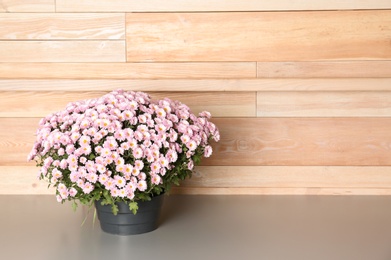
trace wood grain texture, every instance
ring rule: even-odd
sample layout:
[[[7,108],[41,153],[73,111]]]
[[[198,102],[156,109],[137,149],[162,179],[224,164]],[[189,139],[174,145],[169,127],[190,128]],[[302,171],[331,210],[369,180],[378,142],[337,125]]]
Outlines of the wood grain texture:
[[[379,0],[375,1],[367,0],[360,0],[352,2],[348,1],[327,0],[307,1],[292,1],[286,0],[268,1],[246,0],[239,1],[231,0],[220,0],[208,1],[204,0],[192,1],[186,1],[174,0],[163,3],[161,0],[146,0],[142,1],[122,0],[111,0],[110,2],[102,0],[57,0],[57,11],[60,12],[198,12],[202,11],[206,12],[213,11],[265,11],[288,10],[330,10],[353,9],[387,9],[391,8],[391,3],[387,0]]]
[[[69,13],[65,14],[51,13],[0,13],[0,40],[73,40],[82,39],[124,39],[125,35],[125,14],[77,14]]]
[[[0,117],[43,117],[51,113],[64,109],[67,103],[85,99],[97,98],[109,92],[74,92],[68,91],[50,92],[4,91],[0,91]],[[153,99],[162,99],[166,97],[174,100],[178,100],[190,107],[193,113],[197,114],[204,110],[208,110],[215,117],[252,117],[256,116],[255,108],[256,104],[256,96],[255,92],[172,92],[148,92]]]
[[[23,79],[0,80],[0,91],[7,91],[107,91],[119,88],[138,91],[187,91],[198,92],[217,91],[221,92],[228,91],[232,92],[236,91],[240,92],[245,91],[273,92],[290,91],[310,92],[315,91],[364,91],[366,92],[391,91],[391,78],[385,78],[319,79],[202,79],[201,71],[205,68],[195,66],[193,71],[188,73],[188,77],[194,79],[175,79],[175,75],[178,75],[178,71],[175,71],[171,64],[167,64],[168,69],[165,71],[163,66],[160,70],[153,66],[156,70],[162,79],[103,80],[63,80],[51,79],[47,80],[31,79]],[[142,70],[143,66],[128,66],[129,70],[135,68],[128,76],[131,78],[136,78],[135,74]],[[234,75],[226,71],[221,70],[219,75],[216,67],[215,78],[225,74],[227,78]],[[112,74],[103,76],[109,78],[123,77],[123,74],[116,74],[117,69]],[[31,70],[21,73],[24,75],[33,76],[34,69],[31,66]],[[144,74],[142,78],[154,77],[156,74]],[[53,68],[64,69],[67,66],[57,66],[54,63]],[[11,73],[12,66],[2,66]],[[5,72],[0,70],[0,75],[7,76]],[[116,64],[109,64],[116,68],[121,67]],[[49,71],[57,72],[54,69]],[[148,63],[144,67],[148,68]],[[82,64],[88,67],[88,64]],[[94,73],[91,68],[91,74]]]
[[[224,167],[218,166],[198,166],[192,178],[182,182],[180,187],[174,189],[173,193],[192,194],[226,194],[230,195],[245,194],[268,194],[293,195],[316,194],[322,195],[347,194],[354,194],[391,195],[391,190],[390,167],[327,167],[321,166],[317,167],[309,166],[299,167],[263,166],[259,167],[243,166],[239,167],[231,166]],[[0,166],[0,195],[19,194],[55,194],[52,188],[48,189],[46,181],[39,181],[37,178],[38,168],[34,166]],[[240,175],[240,181],[237,180]]]
[[[16,63],[23,62],[124,62],[126,58],[124,54],[125,46],[125,41],[0,41],[0,62],[12,62]]]
[[[268,165],[285,166],[303,166],[307,165],[318,166],[384,166],[391,165],[391,137],[389,133],[391,128],[391,118],[263,118],[235,119],[226,118],[222,119],[213,119],[220,130],[221,139],[219,143],[214,145],[214,155],[210,158],[203,161],[203,165],[226,166],[264,166]]]
[[[377,60],[375,61],[333,61],[311,62],[257,62],[257,77],[260,78],[391,78],[391,61],[383,61]]]
[[[382,195],[391,195],[391,188],[282,188],[278,187],[274,188],[231,188],[233,187],[224,188],[206,187],[208,188],[190,187],[173,187],[171,194],[198,195],[371,195],[375,196]]]
[[[391,177],[390,172],[391,168],[388,166],[368,166],[364,167],[344,166],[198,166],[191,179],[182,182],[181,186],[186,187],[195,187],[236,188],[297,188],[391,188]]]
[[[1,0],[0,3],[0,13],[5,12],[55,12],[55,0]]]
[[[221,141],[214,145],[214,153],[212,157],[203,161],[203,165],[224,166],[328,166],[391,166],[391,138],[390,134],[391,118],[214,118],[213,120],[220,129]],[[32,147],[38,123],[38,118],[0,118],[0,154],[8,154],[0,158],[0,165],[9,166],[20,166],[29,165],[25,161],[27,155]]]
[[[0,154],[5,156],[1,156],[0,161],[0,166],[30,166],[35,164],[33,163],[27,163],[27,156],[30,151],[35,140],[35,134],[38,127],[39,118],[25,118],[21,119],[15,118],[0,118]]]
[[[260,117],[391,117],[391,92],[365,92],[361,91],[359,92],[258,92],[257,97],[257,116]]]
[[[127,61],[285,61],[360,60],[386,60],[391,58],[391,47],[389,40],[391,33],[391,9],[383,11],[348,11],[312,12],[266,12],[236,13],[167,13],[163,14],[143,13],[130,13],[126,15],[127,27]]]
[[[37,175],[39,168],[32,166],[0,166],[0,195],[21,195],[40,194],[38,195],[50,194],[54,195],[55,191],[52,187],[48,189],[48,182],[38,180]]]
[[[197,63],[98,63],[98,62],[84,63],[4,63],[0,62],[0,79],[96,79],[166,79],[164,78],[189,79],[234,78],[234,79],[247,78],[256,78],[256,64],[253,62],[246,62],[232,63],[228,62],[214,63],[203,62]],[[158,81],[154,86],[160,85]]]

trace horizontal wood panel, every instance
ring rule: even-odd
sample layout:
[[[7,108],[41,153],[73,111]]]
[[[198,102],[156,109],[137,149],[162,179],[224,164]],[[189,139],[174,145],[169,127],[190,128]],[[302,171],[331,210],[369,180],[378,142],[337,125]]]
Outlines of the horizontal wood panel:
[[[183,12],[218,11],[265,11],[288,10],[330,10],[353,9],[387,9],[391,8],[391,3],[386,0],[360,0],[352,2],[348,1],[327,0],[307,1],[297,1],[283,0],[269,1],[247,0],[238,1],[232,0],[220,0],[208,1],[204,0],[192,1],[186,1],[174,0],[170,1],[152,0],[137,1],[129,0],[113,0],[109,1],[101,0],[56,0],[57,12]]]
[[[391,117],[391,92],[258,92],[257,97],[257,116],[262,117]]]
[[[125,14],[77,14],[67,13],[69,14],[47,13],[0,13],[0,39],[17,40],[53,40],[92,39],[125,39]]]
[[[379,61],[381,60],[372,61],[366,60],[368,61],[338,61],[306,62],[257,62],[257,77],[260,78],[391,78],[391,61]]]
[[[265,187],[257,188],[238,188],[232,187],[224,188],[206,187],[208,188],[192,187],[173,187],[171,194],[198,195],[391,195],[391,189],[387,188],[282,188],[278,187],[272,188]]]
[[[166,13],[162,14],[144,13],[130,13],[126,15],[127,25],[127,61],[309,61],[332,60],[384,60],[391,59],[391,47],[389,40],[391,33],[391,10],[384,11],[348,11],[312,12],[266,12],[236,13]]]
[[[256,78],[256,66],[254,62],[226,62],[210,63],[206,62],[186,63],[87,63],[80,64],[76,63],[14,63],[0,62],[0,78],[11,79],[100,79],[157,79],[161,78],[198,79],[226,78],[231,79]],[[289,71],[289,66],[275,66],[275,63],[265,63],[269,71],[263,70],[264,75],[259,74],[260,67],[258,62],[258,81],[239,81],[241,87],[253,90],[266,88],[270,90],[269,84],[277,90],[283,86],[282,90],[322,90],[326,89],[339,90],[348,90],[355,88],[362,90],[385,90],[391,78],[391,62],[384,61],[380,63],[367,61],[362,63],[363,68],[359,69],[354,66],[339,66],[339,63],[333,63],[319,70],[311,72],[306,66]],[[231,85],[233,81],[223,83]],[[279,74],[273,76],[274,71]]]
[[[55,12],[55,0],[2,0],[0,3],[0,13],[3,12]]]
[[[48,183],[38,180],[38,174],[39,168],[32,166],[0,166],[0,195],[17,195],[40,194],[55,194],[55,191],[52,187],[48,189]]]
[[[319,166],[386,166],[391,165],[391,137],[389,133],[391,126],[391,118],[246,118],[214,118],[213,122],[220,128],[221,140],[218,144],[214,144],[214,153],[212,157],[203,161],[203,165],[226,166],[264,166],[268,165],[291,166],[302,166],[306,165]],[[20,166],[27,165],[25,159],[32,147],[38,123],[38,118],[0,118],[0,154],[8,155],[0,157],[0,165],[9,166]]]
[[[125,41],[0,41],[0,62],[83,62],[124,62],[126,58],[124,54],[125,48]]]
[[[301,188],[305,187],[322,188],[391,188],[391,176],[390,172],[391,168],[388,166],[362,166],[358,167],[350,166],[198,166],[191,179],[184,181],[180,186],[192,187],[196,187],[245,188],[267,187],[272,188]]]
[[[101,96],[109,92],[66,92],[62,91],[56,92],[30,92],[0,91],[0,117],[43,117],[51,113],[64,109],[67,103],[79,100],[96,98]],[[190,107],[193,113],[198,113],[205,110],[211,112],[214,117],[252,117],[256,116],[255,108],[256,104],[256,96],[255,92],[172,92],[148,92],[153,99],[161,99],[167,97],[174,100],[178,100]]]
[[[301,167],[280,167],[276,166],[246,167],[240,167],[230,166],[226,167],[210,166],[203,167],[201,166],[196,168],[196,172],[191,179],[182,182],[179,188],[174,188],[173,193],[190,194],[226,194],[231,195],[242,194],[293,195],[316,194],[328,195],[341,194],[354,194],[391,195],[391,190],[390,171],[389,167],[311,167],[307,166]],[[38,168],[34,166],[0,166],[0,194],[55,194],[52,188],[48,189],[46,181],[41,181],[37,179]],[[240,175],[240,181],[237,180]]]
[[[391,129],[391,118],[268,118],[232,119],[213,119],[220,130],[221,141],[214,145],[214,153],[211,159],[204,160],[204,165],[225,166],[223,165],[252,166],[273,165],[286,166],[315,165],[342,166],[372,166],[391,165],[391,137],[389,133]]]
[[[0,62],[0,78],[5,79],[132,79],[184,78],[187,79],[230,78],[256,78],[256,66],[255,62],[238,62],[232,63],[228,62],[210,63],[206,62],[192,63],[96,63],[4,63]],[[51,56],[46,58],[50,59]],[[153,84],[158,85],[159,83]]]
[[[198,67],[194,66],[194,70],[187,75],[190,78],[194,77],[194,79],[151,79],[117,80],[59,80],[55,79],[51,80],[25,80],[16,79],[12,80],[0,80],[0,90],[5,91],[106,91],[120,88],[132,90],[147,91],[198,91],[202,92],[209,91],[271,91],[275,92],[288,91],[303,91],[307,92],[314,91],[364,91],[368,92],[373,91],[391,91],[391,78],[336,79],[196,79],[197,75],[201,78],[202,71],[208,68]],[[160,67],[151,66],[161,78],[166,78],[175,77],[178,72],[173,69],[177,66],[170,67],[172,64],[167,64],[168,69],[164,71],[164,66]],[[142,71],[143,66],[147,70],[152,69],[146,64],[127,64],[129,69],[133,75],[130,74],[127,76],[136,78],[136,74]],[[218,77],[224,74],[228,78],[231,74],[222,70],[220,75],[216,67],[215,76]],[[120,74],[114,74],[119,71],[113,69],[114,73],[109,75],[105,75],[107,78],[124,76]],[[155,75],[151,73],[142,76],[146,78],[151,78]],[[54,68],[65,69],[66,66],[53,66]],[[27,72],[33,77],[33,68]],[[122,67],[115,64],[109,64],[115,68]],[[8,72],[13,66],[6,66]],[[88,63],[83,65],[88,67]]]

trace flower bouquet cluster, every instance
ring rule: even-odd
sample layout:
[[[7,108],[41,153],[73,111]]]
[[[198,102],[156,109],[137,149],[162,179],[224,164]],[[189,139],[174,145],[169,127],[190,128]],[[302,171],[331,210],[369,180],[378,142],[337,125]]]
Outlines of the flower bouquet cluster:
[[[77,200],[86,205],[92,205],[94,201],[102,200],[102,205],[111,205],[114,215],[118,210],[116,202],[126,202],[135,215],[138,209],[137,200],[145,201],[164,192],[168,192],[173,184],[179,185],[179,181],[191,176],[194,165],[198,164],[202,157],[209,157],[212,153],[211,140],[218,141],[220,137],[218,129],[210,120],[211,114],[205,111],[197,116],[191,113],[189,107],[177,101],[173,101],[167,98],[154,102],[147,93],[139,92],[131,92],[116,90],[99,98],[69,103],[65,110],[49,115],[40,121],[35,144],[27,160],[35,160],[40,168],[39,178],[47,181],[56,188],[56,194],[58,202],[73,201],[73,208],[77,207]]]

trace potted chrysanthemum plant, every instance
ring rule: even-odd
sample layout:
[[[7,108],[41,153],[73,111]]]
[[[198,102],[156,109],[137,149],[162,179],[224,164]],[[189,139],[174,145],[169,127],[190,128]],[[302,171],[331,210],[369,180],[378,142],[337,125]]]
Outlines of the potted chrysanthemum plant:
[[[39,178],[46,181],[55,188],[57,200],[61,202],[70,201],[75,209],[79,203],[90,206],[95,204],[102,229],[107,232],[121,235],[149,232],[157,227],[157,218],[164,194],[168,192],[172,186],[191,176],[194,166],[198,164],[203,157],[209,157],[212,153],[211,140],[218,141],[220,137],[218,129],[210,120],[211,114],[205,111],[196,116],[190,111],[189,107],[178,101],[173,101],[167,98],[153,101],[147,93],[117,90],[98,98],[69,103],[64,110],[48,115],[40,121],[36,136],[36,140],[27,160],[35,160],[40,169]],[[145,223],[147,218],[151,219],[150,223]]]

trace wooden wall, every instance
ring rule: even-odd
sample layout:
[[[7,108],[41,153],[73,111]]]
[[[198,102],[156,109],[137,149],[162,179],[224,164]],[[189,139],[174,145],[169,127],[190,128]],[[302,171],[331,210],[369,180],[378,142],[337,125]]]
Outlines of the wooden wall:
[[[391,0],[336,1],[332,0],[299,1],[217,0],[180,1],[144,0],[0,0],[0,194],[47,194],[46,183],[36,181],[36,169],[33,163],[26,163],[27,155],[33,144],[35,131],[39,118],[64,107],[68,102],[98,96],[117,88],[147,91],[157,98],[167,96],[188,104],[195,112],[206,109],[210,111],[221,132],[221,142],[215,146],[214,155],[200,166],[192,179],[185,182],[174,192],[192,194],[391,194]]]

